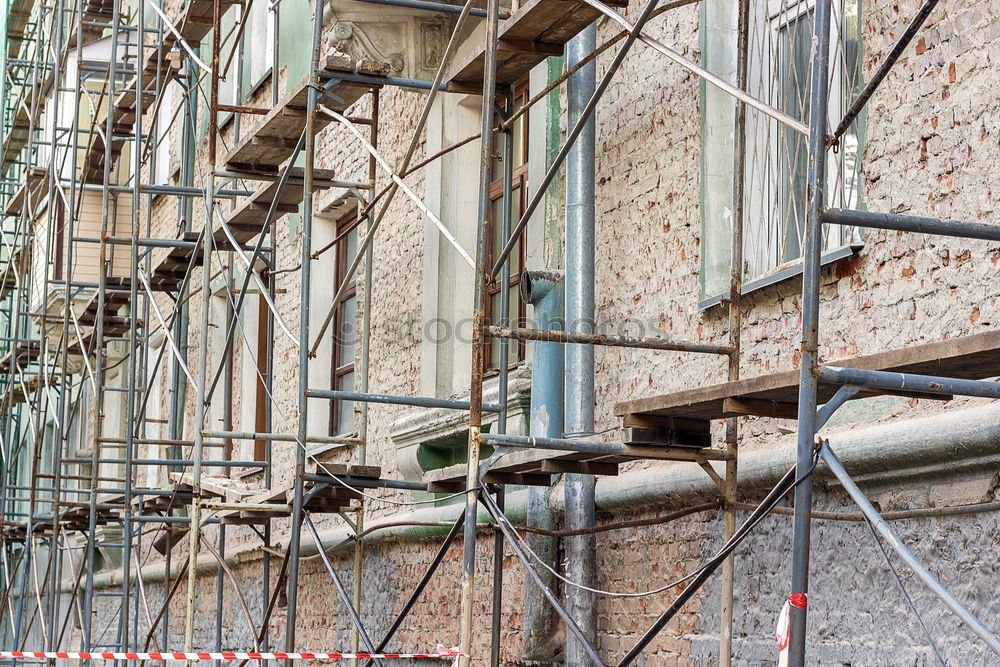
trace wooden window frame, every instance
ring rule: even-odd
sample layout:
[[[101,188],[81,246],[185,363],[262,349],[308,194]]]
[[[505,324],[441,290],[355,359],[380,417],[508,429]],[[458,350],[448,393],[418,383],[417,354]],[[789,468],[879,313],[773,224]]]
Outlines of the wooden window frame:
[[[521,155],[514,157],[519,164],[512,172],[512,195],[518,197],[519,205],[516,210],[524,211],[527,204],[528,172],[528,119],[531,112],[525,112],[516,122],[521,124]],[[494,219],[494,203],[503,197],[503,179],[502,175],[491,181],[489,191],[489,205],[487,209],[487,266],[492,266],[496,256],[502,248],[493,248],[495,226],[501,222]],[[487,326],[492,325],[492,317],[494,298],[499,298],[501,287],[500,280],[494,277],[487,286],[487,305],[486,314]],[[522,326],[526,319],[526,304],[517,298],[517,312],[508,313],[509,326]],[[527,77],[516,82],[513,88],[513,98],[522,100],[522,105],[527,103],[529,96],[529,83]],[[518,264],[524,271],[526,258],[525,234],[522,230],[519,241],[513,252],[517,252]],[[525,341],[512,341],[517,346],[513,364],[525,361],[526,346]],[[487,357],[487,372],[498,372],[500,359],[494,360],[491,345]],[[520,273],[513,273],[510,277],[508,283],[512,292],[516,293],[519,289]],[[512,225],[517,223],[517,219],[512,219]]]
[[[343,359],[343,345],[337,335],[342,331],[344,323],[344,310],[342,306],[345,302],[357,296],[357,281],[352,278],[335,306],[332,332],[331,379],[331,389],[338,390],[340,378],[355,371],[354,359],[347,360]],[[354,211],[338,221],[335,251],[335,286],[339,287],[346,279],[346,271],[353,258],[348,258],[347,253],[349,233],[359,226],[360,220]],[[338,400],[330,400],[329,432],[330,436],[344,434],[346,426],[339,423],[339,409],[342,402]]]
[[[257,296],[257,326],[256,359],[257,375],[255,384],[254,427],[256,432],[263,433],[268,432],[267,415],[268,396],[265,380],[268,376],[268,353],[269,331],[271,327],[270,318],[271,312],[262,294]],[[267,442],[262,439],[255,439],[253,447],[253,461],[266,461]],[[268,289],[270,284],[270,275],[265,270],[261,275],[261,288]]]

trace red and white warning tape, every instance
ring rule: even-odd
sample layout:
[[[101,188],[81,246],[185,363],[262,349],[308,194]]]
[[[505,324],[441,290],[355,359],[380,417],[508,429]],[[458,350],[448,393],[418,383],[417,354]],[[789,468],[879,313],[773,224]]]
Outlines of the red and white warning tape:
[[[452,659],[464,656],[456,650],[440,646],[435,653],[416,653],[402,654],[390,653],[378,654],[356,653],[266,653],[238,652],[167,652],[145,653],[123,652],[48,652],[0,651],[0,658],[33,658],[56,659],[107,660],[325,660],[332,661],[352,659]]]
[[[775,636],[779,652],[778,667],[787,667],[789,657],[790,621],[791,607],[803,609],[807,608],[807,596],[803,593],[794,593],[785,601],[780,613],[778,622],[775,633]]]

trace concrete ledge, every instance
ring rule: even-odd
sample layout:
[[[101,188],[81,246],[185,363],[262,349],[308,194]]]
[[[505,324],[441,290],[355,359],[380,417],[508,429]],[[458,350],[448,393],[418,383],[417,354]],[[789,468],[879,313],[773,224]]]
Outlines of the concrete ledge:
[[[939,474],[944,464],[950,471],[995,470],[1000,460],[1000,405],[988,404],[916,419],[897,421],[830,434],[826,436],[849,472],[861,481],[915,477]],[[615,477],[599,477],[597,485],[597,502],[599,509],[613,512],[621,509],[681,507],[719,497],[714,484],[698,466],[685,463],[656,464]],[[448,527],[397,525],[406,522],[454,522],[464,509],[463,503],[420,507],[407,512],[369,521],[368,527],[387,526],[366,538],[367,542],[431,539],[446,534]],[[749,450],[740,456],[740,490],[751,492],[772,486],[794,462],[795,436],[789,434],[766,448]],[[330,552],[353,545],[350,528],[339,526],[320,530],[321,543]],[[523,521],[528,497],[527,490],[508,494],[506,504],[508,516],[516,523]],[[252,562],[260,558],[261,549],[249,545],[226,558],[231,565]],[[116,570],[95,576],[95,588],[105,588],[121,584],[122,571]],[[165,574],[162,562],[141,568],[146,582],[163,582]],[[211,556],[201,555],[197,561],[198,574],[215,574],[217,563]],[[303,534],[301,548],[303,556],[316,555],[318,547],[308,534]],[[552,510],[561,514],[563,507],[562,486],[552,488]],[[816,473],[821,480],[830,478],[821,464]],[[171,577],[179,576],[181,562],[171,567]],[[287,537],[275,545],[279,550],[287,546]],[[482,510],[479,517],[481,524],[489,520]],[[64,582],[63,590],[68,593],[72,583]]]

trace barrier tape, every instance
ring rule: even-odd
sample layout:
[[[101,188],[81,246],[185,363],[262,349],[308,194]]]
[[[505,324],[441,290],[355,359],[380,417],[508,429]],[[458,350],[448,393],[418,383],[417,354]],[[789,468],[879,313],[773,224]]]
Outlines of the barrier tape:
[[[775,633],[775,637],[779,652],[778,667],[787,667],[789,656],[788,652],[790,635],[790,622],[791,608],[806,609],[807,605],[807,595],[803,593],[794,593],[785,601],[781,610]]]
[[[389,653],[379,654],[357,653],[263,653],[241,652],[166,652],[146,653],[124,652],[50,652],[0,651],[0,658],[32,658],[55,659],[106,660],[266,660],[327,660],[332,661],[352,659],[452,659],[465,656],[456,650],[438,646],[437,653]]]

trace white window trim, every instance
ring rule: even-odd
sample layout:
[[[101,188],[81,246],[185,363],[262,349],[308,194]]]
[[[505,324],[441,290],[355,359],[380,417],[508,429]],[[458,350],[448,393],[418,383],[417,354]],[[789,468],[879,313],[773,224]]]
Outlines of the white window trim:
[[[174,90],[175,82],[169,82],[165,87],[157,113],[155,127],[155,140],[152,175],[151,181],[155,185],[168,185],[171,173],[170,166],[171,151],[170,140],[170,126],[173,115]]]

